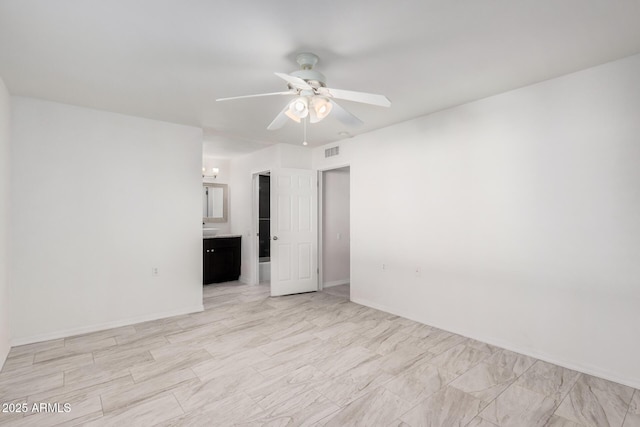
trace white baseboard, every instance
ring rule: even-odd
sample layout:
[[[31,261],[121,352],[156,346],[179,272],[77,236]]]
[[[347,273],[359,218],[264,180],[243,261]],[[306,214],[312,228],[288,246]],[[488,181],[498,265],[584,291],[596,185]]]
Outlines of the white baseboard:
[[[120,327],[127,326],[143,322],[155,320],[182,315],[192,313],[205,311],[201,303],[200,305],[192,307],[144,315],[121,320],[114,321],[74,328],[48,333],[24,337],[12,338],[11,343],[12,347],[67,337],[94,332]]]
[[[341,279],[343,280],[338,280],[326,282],[323,284],[323,288],[326,288],[336,286],[345,285],[350,283],[350,280],[348,279]]]
[[[428,324],[428,325],[453,333],[511,351],[517,353],[531,357],[566,368],[611,381],[637,389],[640,389],[640,378],[634,378],[622,377],[605,369],[600,368],[576,361],[565,360],[549,354],[531,349],[520,347],[493,337],[473,335],[462,331],[454,331],[436,324]],[[366,306],[415,321],[419,323],[427,324],[423,322],[389,307],[360,298],[354,297],[352,292],[351,302]]]

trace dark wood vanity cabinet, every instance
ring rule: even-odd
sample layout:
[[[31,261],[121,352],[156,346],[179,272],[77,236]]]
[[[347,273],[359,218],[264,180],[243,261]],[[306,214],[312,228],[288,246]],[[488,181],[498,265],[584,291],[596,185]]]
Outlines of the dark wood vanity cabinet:
[[[228,281],[238,280],[240,275],[241,259],[241,236],[236,237],[220,237],[203,239],[203,284],[218,283]]]

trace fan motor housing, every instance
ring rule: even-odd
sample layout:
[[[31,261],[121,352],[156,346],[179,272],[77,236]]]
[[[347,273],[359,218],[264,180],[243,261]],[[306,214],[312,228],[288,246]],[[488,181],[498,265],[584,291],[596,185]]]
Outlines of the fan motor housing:
[[[290,75],[298,77],[304,80],[312,86],[315,87],[326,87],[326,77],[321,73],[315,70],[309,69],[304,69],[302,70],[297,70],[290,73]]]

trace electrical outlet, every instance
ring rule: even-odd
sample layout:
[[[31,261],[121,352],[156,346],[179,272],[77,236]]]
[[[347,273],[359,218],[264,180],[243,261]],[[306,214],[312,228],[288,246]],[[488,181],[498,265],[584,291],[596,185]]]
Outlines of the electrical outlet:
[[[421,269],[418,267],[416,267],[415,270],[415,277],[421,277]]]
[[[383,271],[387,269],[386,263],[385,265],[384,262],[382,265],[382,269]]]
[[[154,277],[158,277],[159,275],[159,271],[158,267],[152,267],[152,276]]]
[[[337,240],[339,240],[341,239],[341,233],[337,233],[337,238],[336,236]]]

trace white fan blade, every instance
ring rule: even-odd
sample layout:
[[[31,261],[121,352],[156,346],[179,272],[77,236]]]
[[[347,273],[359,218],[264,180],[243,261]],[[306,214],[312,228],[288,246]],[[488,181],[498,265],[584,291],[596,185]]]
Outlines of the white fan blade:
[[[289,104],[291,103],[287,103],[283,110],[281,111],[269,125],[267,128],[269,130],[276,130],[282,128],[289,118],[288,117],[286,113],[289,111]]]
[[[280,73],[276,72],[275,75],[281,78],[289,83],[293,87],[297,89],[304,90],[313,90],[312,86],[310,86],[307,82],[302,79],[298,77],[289,75],[290,74]]]
[[[330,101],[333,107],[330,114],[335,116],[340,122],[349,126],[358,126],[364,124],[361,120],[351,113],[346,110],[330,98],[329,102]]]
[[[386,107],[391,107],[391,102],[387,97],[383,95],[368,93],[345,90],[329,88],[323,88],[321,92],[326,92],[330,96],[334,98],[379,106]]]
[[[286,91],[284,92],[279,92],[267,93],[250,95],[231,97],[223,98],[219,98],[215,100],[217,101],[223,101],[241,99],[250,98],[261,97],[279,95],[294,95],[298,92],[294,91]]]

